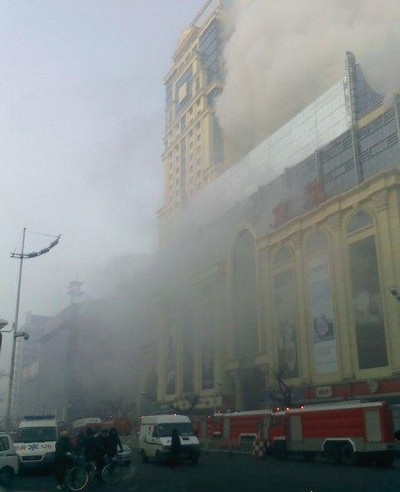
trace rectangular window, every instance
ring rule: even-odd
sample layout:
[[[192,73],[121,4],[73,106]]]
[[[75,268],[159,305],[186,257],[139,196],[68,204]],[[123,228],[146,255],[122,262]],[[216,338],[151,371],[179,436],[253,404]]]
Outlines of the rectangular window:
[[[373,156],[379,153],[384,150],[387,146],[386,138],[385,138],[370,148],[370,155]]]
[[[183,319],[183,387],[183,392],[193,392],[194,367],[194,336],[192,327],[193,325],[192,313],[189,311],[184,314]]]
[[[367,369],[386,366],[388,362],[385,335],[383,322],[380,286],[375,239],[373,235],[349,245],[350,269],[356,335],[359,369]]]
[[[175,328],[172,320],[168,319],[165,324],[166,332],[167,351],[166,356],[166,370],[165,393],[168,395],[173,395],[175,392],[175,362],[176,358],[175,335]]]
[[[212,351],[203,348],[202,355],[202,389],[210,389],[214,388],[214,355]]]
[[[279,368],[283,373],[283,378],[289,378],[298,377],[298,361],[297,338],[297,326],[295,308],[295,293],[293,271],[287,270],[275,275],[275,311],[277,326],[278,354]]]

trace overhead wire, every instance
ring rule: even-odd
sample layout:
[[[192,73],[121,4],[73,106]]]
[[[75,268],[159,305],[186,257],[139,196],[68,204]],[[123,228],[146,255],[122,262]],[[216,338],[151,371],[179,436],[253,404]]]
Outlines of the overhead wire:
[[[51,235],[47,234],[34,231],[25,230],[27,231],[25,232],[32,234],[42,236],[54,238],[55,238],[59,237],[55,235]]]

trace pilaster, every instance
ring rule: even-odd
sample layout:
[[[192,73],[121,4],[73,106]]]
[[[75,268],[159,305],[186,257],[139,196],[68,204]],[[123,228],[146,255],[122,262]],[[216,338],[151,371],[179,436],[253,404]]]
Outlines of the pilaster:
[[[304,269],[303,238],[303,231],[298,231],[291,236],[291,243],[294,254],[295,291],[295,300],[297,307],[297,347],[299,363],[299,377],[301,383],[308,383],[310,380],[310,357],[309,336],[307,326],[307,319],[305,309],[307,302],[305,291],[306,286],[304,281],[305,275]]]
[[[342,213],[338,211],[326,219],[326,224],[331,234],[331,265],[332,267],[330,273],[333,297],[333,307],[335,315],[335,325],[337,345],[339,372],[342,379],[351,378],[354,376],[353,360],[357,356],[350,330],[351,332],[352,322],[348,312],[351,307],[352,295],[346,258],[348,257],[344,254],[344,248],[347,247],[342,231],[343,223]]]

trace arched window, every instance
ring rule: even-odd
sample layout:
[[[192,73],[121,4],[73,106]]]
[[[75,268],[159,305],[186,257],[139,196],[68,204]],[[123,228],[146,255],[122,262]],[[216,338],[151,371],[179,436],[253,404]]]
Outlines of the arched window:
[[[373,227],[373,221],[371,216],[366,211],[360,210],[352,217],[348,225],[347,230],[347,235],[350,235],[356,232],[369,227]]]
[[[256,266],[255,245],[253,237],[249,231],[242,231],[238,237],[235,246],[233,260],[233,318],[235,325],[235,338],[236,354],[241,357],[246,361],[254,363],[254,359],[258,352],[258,312],[257,289]]]
[[[359,369],[367,369],[386,366],[388,362],[387,357],[387,351],[383,319],[378,261],[375,240],[374,224],[371,216],[364,211],[360,211],[352,217],[347,228],[348,240],[350,275],[352,290],[352,301],[357,344],[358,362]]]
[[[293,258],[290,249],[283,247],[276,255],[274,259],[274,283],[275,317],[276,321],[279,371],[282,371],[283,378],[293,378],[298,376],[298,358],[297,335],[297,321],[295,291],[293,262]]]
[[[292,255],[290,249],[286,247],[282,247],[275,256],[274,261],[274,266],[277,267],[284,265],[291,262],[292,260]]]
[[[317,230],[310,235],[307,246],[308,260],[308,274],[310,301],[311,325],[311,331],[313,336],[314,358],[314,373],[318,375],[338,372],[336,334],[330,275],[329,246],[327,234],[321,230]]]
[[[320,230],[317,230],[311,234],[308,240],[307,249],[307,253],[311,253],[318,250],[327,249],[329,245],[328,240],[326,233]]]
[[[165,389],[166,395],[171,395],[175,394],[176,390],[176,324],[174,316],[169,315],[164,322],[165,348]]]

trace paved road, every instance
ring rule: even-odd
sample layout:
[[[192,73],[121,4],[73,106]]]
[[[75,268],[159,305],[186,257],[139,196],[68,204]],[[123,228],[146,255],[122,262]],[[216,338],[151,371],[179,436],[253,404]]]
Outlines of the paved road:
[[[400,462],[390,469],[351,467],[326,464],[321,462],[307,463],[301,460],[291,459],[285,462],[276,461],[272,458],[268,458],[264,461],[241,455],[230,456],[219,454],[203,455],[197,467],[187,466],[174,469],[149,463],[145,465],[135,462],[135,474],[116,487],[94,484],[89,487],[88,492],[203,492],[344,492],[398,492],[400,488]],[[12,490],[16,492],[45,492],[55,490],[53,477],[49,475],[30,475],[16,478]]]

